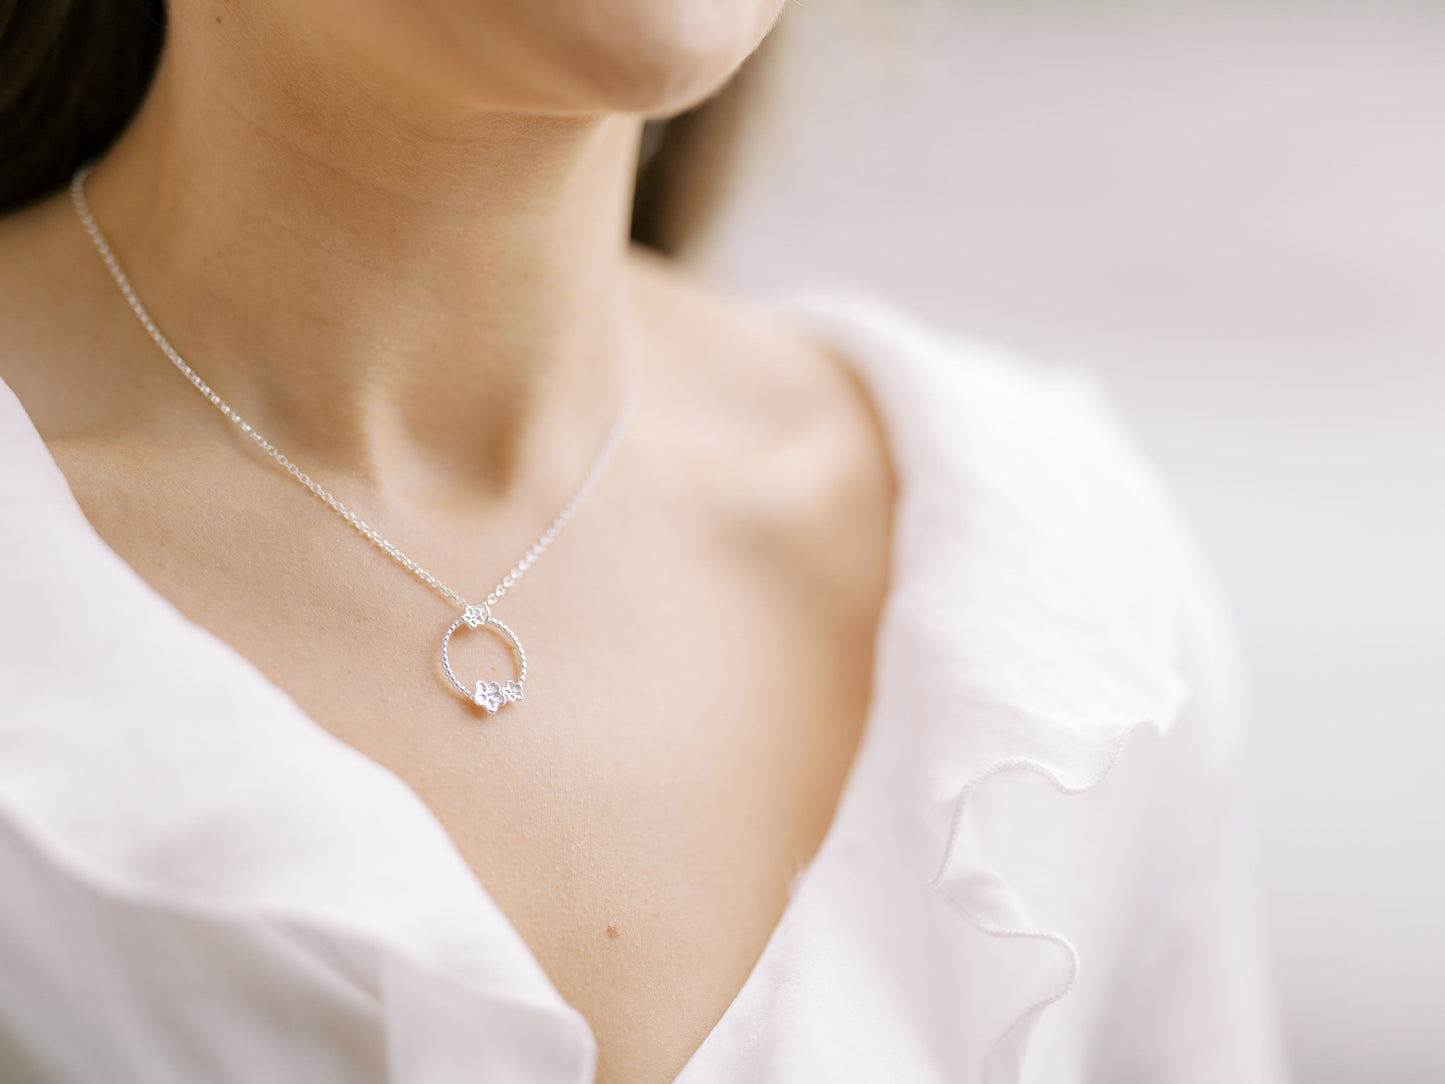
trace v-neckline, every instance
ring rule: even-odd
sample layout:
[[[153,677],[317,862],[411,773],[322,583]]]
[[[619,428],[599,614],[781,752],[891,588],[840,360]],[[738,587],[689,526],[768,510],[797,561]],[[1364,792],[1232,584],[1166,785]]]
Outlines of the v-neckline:
[[[880,728],[879,678],[890,606],[897,594],[896,559],[905,518],[902,508],[907,492],[893,437],[893,424],[870,378],[851,350],[844,351],[816,336],[812,340],[842,362],[856,378],[881,425],[897,486],[892,509],[886,589],[873,635],[869,699],[855,749],[827,828],[811,860],[792,879],[788,900],[739,988],[675,1077],[677,1081],[703,1066],[727,1029],[726,1024],[741,1011],[774,966],[779,944],[800,921],[819,880],[819,868],[832,860],[859,803],[871,751],[878,743]],[[470,864],[466,862],[450,832],[420,795],[395,771],[341,739],[302,709],[295,699],[241,651],[206,626],[186,615],[115,550],[92,525],[69,485],[69,481],[13,389],[0,378],[0,393],[11,398],[45,467],[55,472],[55,496],[89,531],[89,542],[110,556],[116,574],[130,579],[134,588],[152,604],[173,612],[187,627],[190,635],[208,640],[212,648],[274,698],[285,704],[298,725],[309,729],[325,743],[360,755],[374,773],[408,793],[429,817],[468,882],[495,914],[501,937],[526,966],[540,976],[555,1011],[572,1014],[584,1023],[595,1051],[597,1042],[590,1022],[565,999],[531,947]],[[786,304],[779,304],[770,311],[786,316]]]

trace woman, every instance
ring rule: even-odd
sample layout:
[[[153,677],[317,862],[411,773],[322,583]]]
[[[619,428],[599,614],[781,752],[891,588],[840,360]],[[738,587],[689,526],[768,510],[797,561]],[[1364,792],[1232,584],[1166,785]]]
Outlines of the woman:
[[[156,78],[133,115],[113,98],[144,82],[148,15],[49,2],[7,9],[9,212],[0,224],[0,921],[0,1077],[7,1081],[1059,1081],[1280,1080],[1243,856],[1227,659],[1206,584],[1165,499],[1084,381],[948,339],[875,300],[833,292],[745,306],[625,244],[641,118],[676,113],[712,93],[756,46],[778,14],[775,0],[433,3],[171,0]]]

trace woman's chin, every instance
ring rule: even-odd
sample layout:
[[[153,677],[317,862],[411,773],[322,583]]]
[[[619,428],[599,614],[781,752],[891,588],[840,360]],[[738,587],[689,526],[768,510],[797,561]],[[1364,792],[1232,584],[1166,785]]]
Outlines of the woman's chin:
[[[363,70],[379,72],[423,98],[437,94],[454,105],[568,114],[616,112],[660,117],[685,110],[718,89],[759,44],[780,13],[783,0],[442,0],[370,0],[349,6],[334,0],[266,0],[276,17],[270,21],[301,41],[338,44]]]
[[[717,90],[760,43],[774,21],[781,4],[770,0],[660,3],[635,2],[599,4],[589,17],[577,16],[564,39],[553,39],[558,75],[573,85],[580,99],[600,109],[661,117],[686,110]]]

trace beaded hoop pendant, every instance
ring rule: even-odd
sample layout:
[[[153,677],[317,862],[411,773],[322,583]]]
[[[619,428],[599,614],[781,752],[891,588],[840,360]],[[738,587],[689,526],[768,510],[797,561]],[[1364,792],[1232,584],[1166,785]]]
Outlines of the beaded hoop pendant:
[[[507,626],[491,615],[489,605],[484,603],[477,605],[467,605],[462,614],[449,627],[443,636],[441,652],[443,667],[448,679],[461,696],[492,714],[505,705],[522,699],[526,672],[525,653],[517,637]],[[477,681],[470,689],[457,678],[450,664],[448,650],[452,635],[463,625],[470,629],[490,628],[512,647],[518,666],[517,678],[503,683],[492,681]]]

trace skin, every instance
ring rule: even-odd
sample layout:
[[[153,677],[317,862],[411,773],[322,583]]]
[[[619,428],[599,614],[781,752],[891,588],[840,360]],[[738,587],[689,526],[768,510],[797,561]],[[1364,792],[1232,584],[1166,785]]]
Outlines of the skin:
[[[151,97],[87,186],[94,212],[160,327],[197,370],[282,450],[446,583],[479,599],[528,547],[575,489],[614,413],[624,352],[635,352],[644,379],[638,409],[598,489],[497,610],[529,648],[527,700],[487,719],[438,681],[437,644],[455,609],[389,561],[230,429],[157,352],[116,291],[62,193],[0,221],[0,373],[30,413],[95,530],[163,596],[247,656],[318,724],[396,773],[426,802],[559,989],[594,1027],[601,1082],[671,1081],[736,996],[785,909],[790,878],[817,853],[860,742],[886,578],[896,484],[876,412],[843,360],[625,243],[640,117],[678,110],[713,90],[760,39],[777,13],[773,0],[433,0],[426,4],[174,0],[170,40]],[[456,641],[461,674],[506,679],[512,663],[501,643],[473,635]]]

